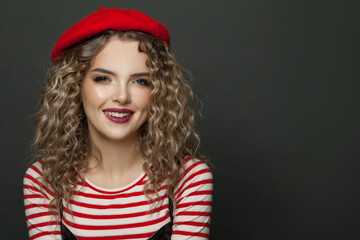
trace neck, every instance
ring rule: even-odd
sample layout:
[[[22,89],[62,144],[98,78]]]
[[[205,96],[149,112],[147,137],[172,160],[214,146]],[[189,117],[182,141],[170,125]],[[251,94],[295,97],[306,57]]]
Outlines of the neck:
[[[123,175],[126,173],[137,171],[136,172],[142,171],[141,167],[144,160],[141,151],[139,151],[140,146],[138,138],[136,135],[130,137],[120,141],[113,141],[115,140],[101,138],[101,140],[91,139],[93,144],[92,151],[92,156],[89,160],[89,170],[97,172],[101,172],[109,176]],[[99,159],[100,161],[96,160]]]

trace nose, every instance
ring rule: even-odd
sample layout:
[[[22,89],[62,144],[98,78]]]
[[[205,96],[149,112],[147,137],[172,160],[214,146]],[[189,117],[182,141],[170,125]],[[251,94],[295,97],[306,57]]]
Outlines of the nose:
[[[130,98],[129,89],[128,85],[125,83],[120,83],[115,86],[115,89],[113,97],[113,101],[116,102],[117,102],[122,105],[126,104],[130,102]]]

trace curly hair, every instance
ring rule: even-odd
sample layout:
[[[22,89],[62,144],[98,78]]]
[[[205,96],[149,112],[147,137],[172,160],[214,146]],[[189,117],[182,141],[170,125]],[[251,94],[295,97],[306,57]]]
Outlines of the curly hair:
[[[160,184],[166,180],[167,184],[167,194],[174,200],[173,191],[180,177],[182,162],[186,155],[206,161],[206,157],[198,153],[200,139],[194,128],[194,120],[195,108],[192,89],[186,81],[171,50],[166,43],[146,33],[135,31],[120,32],[112,30],[108,30],[93,37],[66,50],[63,55],[56,60],[49,73],[42,95],[40,108],[35,118],[35,135],[32,145],[34,152],[34,158],[43,158],[43,182],[49,185],[54,193],[54,197],[50,203],[53,214],[57,215],[61,209],[62,199],[69,201],[79,180],[84,178],[82,172],[87,169],[92,146],[89,136],[86,116],[81,102],[80,87],[83,79],[97,54],[102,50],[112,37],[116,37],[122,40],[139,41],[139,52],[144,52],[148,57],[146,64],[150,72],[150,105],[148,111],[148,118],[144,124],[139,130],[139,138],[141,149],[145,159],[143,168],[149,179],[144,187],[144,193],[150,200],[155,201],[149,194],[155,192],[157,197]]]

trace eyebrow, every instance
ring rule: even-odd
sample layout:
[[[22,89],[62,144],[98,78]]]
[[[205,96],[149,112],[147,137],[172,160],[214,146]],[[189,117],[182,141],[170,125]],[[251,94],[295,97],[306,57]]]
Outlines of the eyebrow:
[[[112,72],[112,71],[100,68],[96,68],[90,71],[93,72],[99,72],[111,75],[114,75],[115,77],[116,73]]]
[[[150,75],[150,73],[148,72],[142,72],[140,73],[136,73],[130,75],[133,77],[149,77]]]
[[[101,68],[96,68],[90,71],[93,72],[99,72],[115,76],[117,75],[116,73],[109,70],[108,70]],[[148,72],[142,72],[138,73],[134,73],[129,76],[134,77],[142,77],[144,76],[149,77],[150,75],[150,73]]]

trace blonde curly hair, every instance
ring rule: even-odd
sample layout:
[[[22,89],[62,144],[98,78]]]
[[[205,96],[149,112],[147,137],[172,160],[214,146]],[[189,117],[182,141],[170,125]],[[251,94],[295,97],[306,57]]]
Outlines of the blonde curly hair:
[[[50,208],[54,215],[60,212],[62,199],[69,201],[80,178],[84,178],[83,173],[87,168],[92,146],[89,138],[87,121],[81,101],[80,86],[83,79],[90,67],[93,59],[104,47],[113,36],[123,40],[138,41],[139,45],[138,50],[148,55],[147,66],[150,71],[150,102],[148,118],[144,125],[139,129],[139,137],[141,150],[145,158],[143,168],[149,179],[144,187],[144,193],[151,201],[150,192],[155,191],[158,198],[157,191],[163,181],[167,179],[167,193],[174,200],[173,191],[180,177],[180,170],[184,156],[189,156],[206,161],[205,157],[197,152],[200,142],[199,136],[194,129],[194,108],[193,91],[185,79],[171,50],[166,43],[146,33],[135,31],[120,32],[112,30],[107,30],[65,51],[63,55],[56,60],[50,71],[42,95],[40,109],[35,118],[35,135],[32,145],[34,152],[35,159],[43,158],[43,182],[49,185],[54,193],[54,197],[50,203]]]

